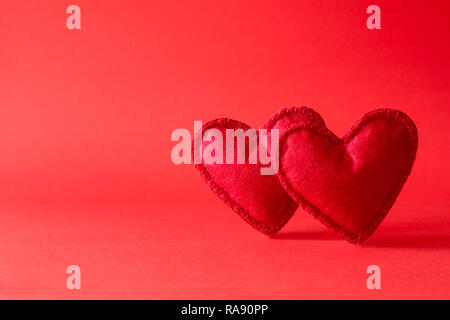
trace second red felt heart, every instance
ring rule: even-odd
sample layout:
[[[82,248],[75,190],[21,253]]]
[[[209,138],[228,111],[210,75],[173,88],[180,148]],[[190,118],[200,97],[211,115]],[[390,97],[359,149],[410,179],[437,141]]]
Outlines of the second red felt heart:
[[[318,127],[305,124],[290,127],[280,138],[280,165],[278,175],[281,183],[289,195],[307,211],[327,226],[339,233],[350,243],[359,243],[365,241],[375,230],[384,218],[394,203],[410,172],[415,158],[418,140],[416,127],[410,118],[400,111],[385,109],[368,113],[355,123],[341,140],[325,127]]]

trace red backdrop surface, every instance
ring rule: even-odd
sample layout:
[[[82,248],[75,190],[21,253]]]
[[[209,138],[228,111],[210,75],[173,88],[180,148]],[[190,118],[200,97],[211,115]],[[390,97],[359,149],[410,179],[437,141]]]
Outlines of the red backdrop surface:
[[[58,1],[1,1],[0,21],[0,298],[287,298],[449,298],[450,274],[449,119],[450,25],[448,1],[322,1]],[[277,236],[270,238],[253,230],[207,188],[193,165],[175,166],[170,159],[172,130],[179,128],[193,129],[193,121],[227,116],[259,127],[275,111],[291,105],[306,105],[319,111],[330,129],[340,136],[364,113],[382,106],[403,110],[415,121],[419,132],[419,149],[412,173],[392,210],[375,234],[362,246],[347,244],[301,209]],[[67,290],[65,268],[73,264],[81,266],[82,290]],[[366,8],[373,3],[381,6],[382,30],[366,29]],[[77,4],[81,7],[82,30],[66,29],[66,6]],[[381,266],[382,290],[366,289],[366,267],[372,264]]]

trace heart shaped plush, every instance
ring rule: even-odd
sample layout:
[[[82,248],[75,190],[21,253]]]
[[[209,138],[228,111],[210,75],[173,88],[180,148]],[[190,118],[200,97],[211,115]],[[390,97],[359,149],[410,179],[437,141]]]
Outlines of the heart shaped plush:
[[[225,164],[226,148],[223,148],[223,164],[207,164],[202,153],[202,164],[196,164],[196,168],[200,171],[202,177],[208,185],[218,196],[247,222],[256,229],[266,234],[272,234],[282,228],[296,210],[298,206],[288,195],[281,185],[276,175],[261,175],[260,169],[263,165],[259,162],[255,164],[250,164],[248,158],[253,152],[257,152],[257,148],[250,150],[248,140],[245,145],[247,151],[245,164]],[[314,126],[324,126],[323,120],[317,113],[306,107],[293,107],[282,110],[271,117],[262,128],[268,130],[270,142],[270,129],[278,129],[280,136],[286,129],[295,124],[306,124]],[[243,123],[231,119],[221,118],[209,122],[202,126],[202,137],[209,129],[218,129],[225,138],[227,129],[241,129],[245,131],[251,127]],[[202,151],[211,142],[194,138],[192,156],[195,152],[195,141],[202,143]],[[233,155],[237,154],[237,143]]]
[[[416,154],[418,139],[416,127],[407,115],[399,111],[387,109],[373,111],[365,115],[352,126],[341,140],[323,126],[319,127],[303,124],[291,127],[280,136],[280,166],[278,174],[281,183],[290,196],[307,211],[327,226],[339,233],[350,243],[359,243],[365,241],[376,229],[389,211],[410,173]]]

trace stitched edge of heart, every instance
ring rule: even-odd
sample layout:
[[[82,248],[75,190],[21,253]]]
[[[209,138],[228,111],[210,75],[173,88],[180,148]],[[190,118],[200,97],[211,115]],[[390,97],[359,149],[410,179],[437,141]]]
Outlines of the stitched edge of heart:
[[[298,207],[298,205],[293,202],[295,206],[289,207],[290,210],[285,213],[279,222],[274,226],[268,226],[252,217],[249,212],[233,199],[229,195],[224,189],[215,182],[203,164],[195,164],[195,166],[200,172],[200,174],[212,191],[230,207],[242,218],[255,229],[267,235],[273,234],[277,232],[287,223]],[[307,107],[288,107],[278,112],[271,117],[261,129],[269,129],[274,127],[280,119],[288,115],[288,117],[296,113],[301,113],[309,117],[308,121],[320,120],[322,124],[323,122],[322,118],[313,110]],[[220,118],[208,122],[202,126],[201,132],[204,133],[207,129],[221,127],[226,127],[231,124],[235,129],[239,128],[247,130],[251,127],[239,121],[226,118]],[[192,148],[191,153],[193,159],[194,156],[194,147],[195,137],[192,143]]]
[[[396,200],[411,171],[416,155],[418,143],[418,136],[417,129],[413,121],[404,113],[400,111],[392,109],[378,109],[368,113],[354,123],[352,127],[347,132],[341,140],[335,134],[325,127],[317,127],[306,124],[291,127],[285,131],[280,140],[280,155],[282,152],[283,148],[288,136],[293,132],[303,130],[309,130],[322,135],[337,144],[345,144],[350,140],[369,122],[375,119],[387,119],[396,120],[408,130],[409,142],[407,157],[398,181],[390,195],[384,202],[373,219],[365,230],[359,234],[353,232],[340,225],[323,213],[294,189],[288,180],[282,167],[282,161],[280,161],[280,166],[277,174],[281,183],[290,196],[299,204],[301,204],[304,210],[311,214],[322,223],[339,234],[347,241],[354,244],[362,243],[370,237],[384,219]]]

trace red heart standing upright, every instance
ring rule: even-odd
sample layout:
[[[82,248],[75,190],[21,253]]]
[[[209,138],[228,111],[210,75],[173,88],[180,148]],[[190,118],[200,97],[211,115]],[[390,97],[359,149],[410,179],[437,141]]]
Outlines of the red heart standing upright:
[[[281,185],[276,175],[261,175],[260,164],[248,164],[247,160],[245,164],[205,164],[196,164],[196,168],[200,171],[202,177],[211,189],[216,194],[248,223],[257,230],[266,234],[273,234],[282,228],[297,209],[298,205],[290,198]],[[271,117],[261,129],[278,129],[280,135],[287,128],[293,125],[306,123],[316,126],[324,126],[323,121],[319,115],[311,109],[303,107],[293,107],[282,110]],[[244,123],[230,119],[221,118],[208,122],[202,128],[202,134],[211,129],[219,129],[225,137],[225,129],[242,129],[247,131],[250,127]],[[203,141],[203,150],[211,142]],[[194,138],[192,155],[194,155]],[[222,155],[226,157],[226,149]],[[246,155],[248,161],[248,152]]]
[[[385,109],[373,111],[365,115],[352,126],[341,140],[324,126],[320,127],[304,124],[292,126],[280,136],[280,166],[278,174],[281,183],[290,196],[307,211],[327,226],[339,233],[350,243],[359,243],[365,241],[375,230],[391,208],[410,172],[415,158],[418,140],[417,130],[411,119],[405,114],[397,110]]]

